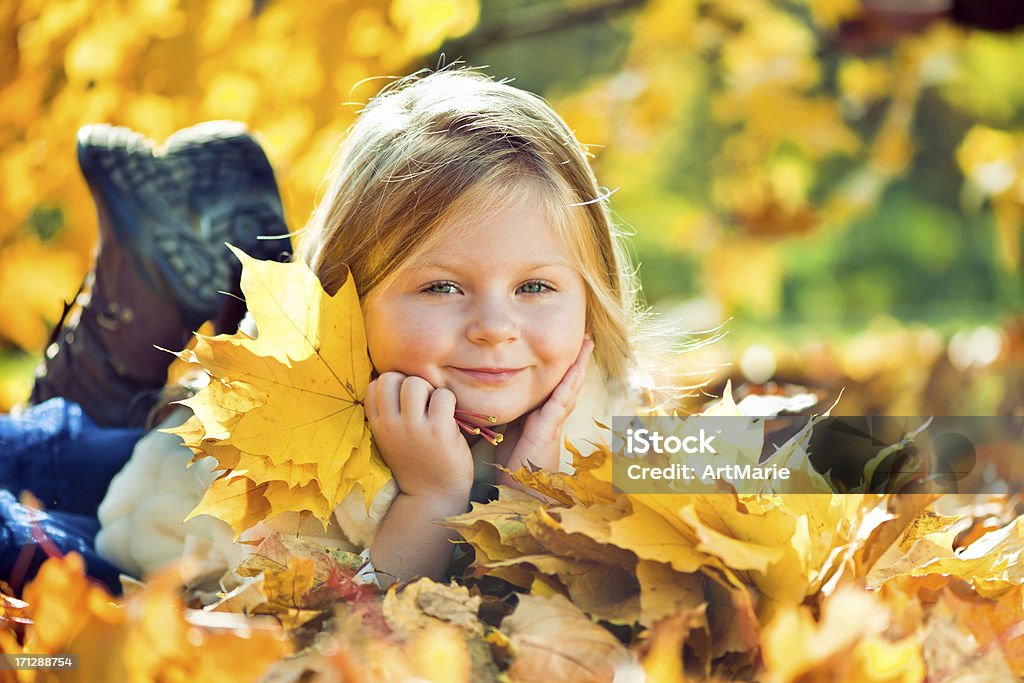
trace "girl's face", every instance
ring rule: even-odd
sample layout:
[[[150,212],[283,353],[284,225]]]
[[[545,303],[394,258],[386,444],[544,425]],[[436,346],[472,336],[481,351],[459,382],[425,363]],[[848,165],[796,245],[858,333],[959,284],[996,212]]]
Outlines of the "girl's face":
[[[365,302],[367,339],[372,362],[379,373],[393,371],[424,378],[436,388],[446,387],[455,393],[459,409],[496,416],[498,425],[513,421],[543,403],[575,360],[584,340],[586,313],[586,285],[546,218],[541,201],[529,192],[521,200],[496,213],[465,216],[448,227],[414,265],[404,268],[388,286],[370,291]]]

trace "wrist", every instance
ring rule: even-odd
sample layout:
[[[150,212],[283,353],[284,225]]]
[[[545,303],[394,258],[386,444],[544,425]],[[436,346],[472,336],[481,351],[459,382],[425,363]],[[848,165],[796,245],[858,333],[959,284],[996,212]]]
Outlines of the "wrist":
[[[420,478],[409,476],[400,479],[396,477],[396,481],[400,494],[436,501],[448,499],[468,499],[474,480],[473,472],[470,471],[464,475],[452,476],[450,472],[443,475]]]
[[[512,453],[505,456],[505,462],[501,464],[513,473],[523,467],[530,469],[541,469],[553,472],[560,471],[561,447],[557,442],[547,442],[536,444],[532,444],[528,442],[520,442]]]
[[[424,514],[431,514],[434,518],[461,514],[465,512],[468,506],[470,495],[470,490],[463,491],[457,490],[451,490],[440,492],[421,492],[411,493],[400,491],[399,497],[423,511]]]

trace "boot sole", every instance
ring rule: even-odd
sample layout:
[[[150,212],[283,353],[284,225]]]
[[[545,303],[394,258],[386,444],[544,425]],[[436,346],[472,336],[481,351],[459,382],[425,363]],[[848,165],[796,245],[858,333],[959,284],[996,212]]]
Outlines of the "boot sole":
[[[177,132],[167,141],[166,154],[190,169],[188,189],[189,205],[205,238],[212,244],[220,246],[227,241],[256,259],[277,260],[291,255],[291,243],[273,170],[263,149],[243,124],[231,121],[211,121]],[[233,273],[237,273],[241,266],[232,257]]]
[[[100,212],[101,242],[111,239],[122,247],[130,257],[130,261],[143,282],[154,291],[173,300],[186,319],[197,324],[214,316],[225,300],[220,292],[229,287],[231,274],[228,264],[216,255],[192,228],[189,215],[183,208],[188,205],[185,184],[186,171],[153,151],[152,142],[128,129],[99,124],[83,128],[79,133],[77,149],[80,167]]]

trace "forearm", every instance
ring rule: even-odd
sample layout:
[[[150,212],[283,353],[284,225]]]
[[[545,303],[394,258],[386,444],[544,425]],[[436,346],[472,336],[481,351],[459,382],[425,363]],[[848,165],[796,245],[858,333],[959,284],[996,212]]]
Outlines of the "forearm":
[[[423,576],[440,581],[446,573],[451,562],[454,548],[452,541],[459,537],[456,531],[439,526],[435,521],[447,517],[464,513],[468,505],[468,495],[442,498],[429,496],[411,496],[400,492],[387,512],[371,545],[370,554],[375,570],[388,581],[404,581]]]

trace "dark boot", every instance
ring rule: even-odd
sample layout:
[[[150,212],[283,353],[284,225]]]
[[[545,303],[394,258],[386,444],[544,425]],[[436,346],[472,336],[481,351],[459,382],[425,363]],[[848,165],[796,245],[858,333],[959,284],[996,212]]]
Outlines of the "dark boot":
[[[265,257],[273,244],[273,254],[290,249],[288,240],[257,241],[258,233],[274,236],[287,234],[272,170],[257,143],[238,123],[215,122],[180,131],[170,140],[166,153],[156,153],[148,140],[130,130],[102,125],[83,127],[78,140],[79,162],[98,208],[100,233],[95,265],[52,336],[30,399],[35,404],[59,395],[78,404],[98,424],[106,426],[141,426],[165,383],[167,369],[174,356],[154,347],[180,351],[201,323],[216,318],[218,331],[232,331],[242,313],[236,301],[222,292],[238,292],[238,262],[222,243],[229,240],[246,252]]]

